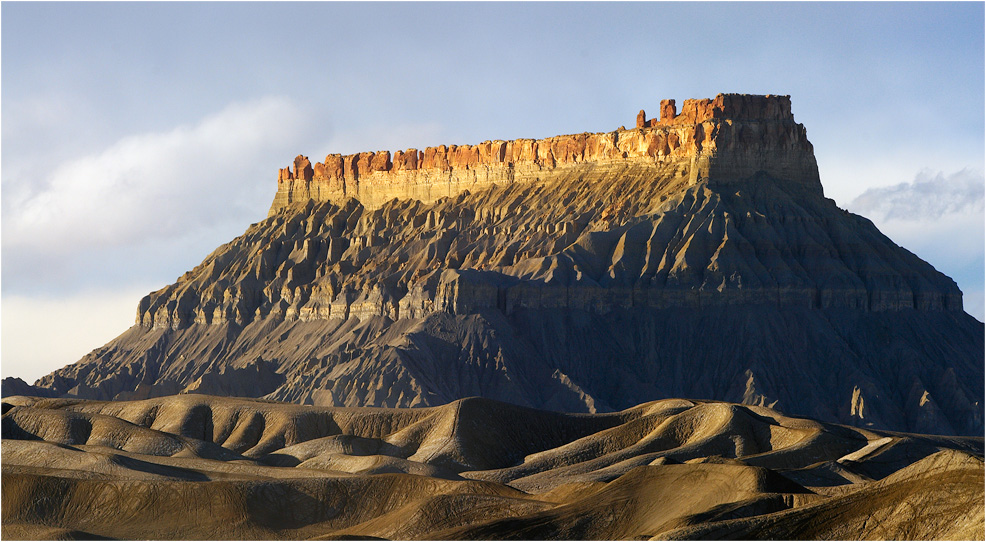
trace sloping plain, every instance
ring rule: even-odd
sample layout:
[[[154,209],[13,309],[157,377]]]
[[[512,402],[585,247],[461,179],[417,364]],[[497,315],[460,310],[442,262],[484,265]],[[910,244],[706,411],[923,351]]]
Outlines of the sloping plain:
[[[562,414],[470,397],[437,407],[407,409],[324,407],[188,394],[143,400],[106,402],[17,396],[4,399],[2,421],[2,535],[4,539],[104,538],[151,539],[335,539],[376,537],[394,539],[640,539],[645,538],[984,539],[983,438],[945,437],[868,430],[790,417],[761,406],[679,399],[660,400],[607,414]]]

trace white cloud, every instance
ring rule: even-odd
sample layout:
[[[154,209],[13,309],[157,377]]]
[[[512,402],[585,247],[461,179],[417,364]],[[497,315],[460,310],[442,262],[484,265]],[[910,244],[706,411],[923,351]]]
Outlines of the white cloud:
[[[4,168],[2,230],[3,245],[2,354],[4,376],[19,376],[29,381],[78,359],[131,326],[140,297],[174,280],[218,246],[265,216],[276,187],[276,168],[291,161],[303,144],[314,136],[315,122],[290,101],[282,98],[266,98],[232,105],[199,121],[161,132],[131,135],[85,157],[32,170],[35,175],[25,175],[26,168]]]
[[[327,152],[354,152],[383,149],[436,136],[440,129],[434,125],[417,126],[400,124],[343,136],[334,133],[287,99],[269,98],[229,106],[214,115],[167,131],[131,135],[84,157],[55,164],[48,169],[5,168],[3,183],[2,245],[3,269],[2,371],[5,376],[18,376],[30,381],[72,362],[123,332],[131,323],[140,297],[169,283],[202,260],[210,251],[265,217],[276,188],[276,168],[288,165],[297,154],[311,152],[313,140],[325,141]]]
[[[809,137],[814,145],[814,149],[825,194],[845,206],[868,189],[888,189],[905,180],[920,180],[934,182],[939,173],[946,177],[981,174],[983,161],[982,140],[977,148],[975,141],[958,143],[945,146],[928,146],[926,137],[918,141],[896,141],[889,145],[872,146],[866,138],[845,136],[846,127],[840,125],[839,129],[823,125],[822,130],[809,128]],[[949,175],[942,173],[948,171],[956,172]],[[956,169],[967,168],[964,173]],[[861,133],[868,131],[860,127]]]
[[[0,371],[3,377],[16,376],[31,384],[40,377],[73,362],[122,333],[134,323],[137,305],[141,297],[150,292],[152,288],[131,287],[124,290],[89,291],[65,296],[38,296],[4,295],[2,299],[2,342],[0,346]]]
[[[883,233],[902,246],[913,252],[956,281],[963,292],[966,311],[982,321],[984,317],[984,262],[986,258],[986,214],[984,208],[986,185],[982,171],[965,169],[947,175],[942,172],[921,171],[912,182],[868,189],[850,202],[847,209],[871,219]]]
[[[964,169],[946,176],[943,172],[933,172],[926,170],[919,173],[912,182],[868,189],[850,203],[849,208],[871,218],[880,217],[886,220],[894,220],[915,222],[931,219],[939,219],[946,215],[983,214],[985,189],[983,172]]]
[[[868,189],[849,203],[848,210],[869,218],[886,234],[900,244],[918,253],[924,252],[940,255],[939,259],[961,262],[969,262],[984,257],[984,195],[986,184],[982,171],[964,169],[948,175],[941,172],[921,171],[912,182]]]
[[[206,224],[227,220],[255,221],[273,195],[276,164],[289,161],[308,133],[304,114],[286,98],[267,98],[252,102],[235,104],[191,126],[182,126],[167,132],[136,135],[124,138],[101,152],[59,165],[41,179],[4,179],[3,218],[3,249],[35,251],[85,251],[178,235]]]

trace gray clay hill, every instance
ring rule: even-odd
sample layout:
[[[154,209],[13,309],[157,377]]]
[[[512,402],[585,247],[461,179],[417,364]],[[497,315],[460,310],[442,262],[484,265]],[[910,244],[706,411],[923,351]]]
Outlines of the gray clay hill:
[[[436,407],[397,409],[326,407],[188,394],[133,401],[102,401],[13,397],[3,399],[2,536],[4,540],[73,539],[182,540],[711,540],[982,540],[984,536],[983,438],[892,433],[789,417],[763,406],[676,399],[657,400],[614,413],[578,414],[541,411],[480,398],[464,399]]]
[[[10,378],[3,393],[105,400],[138,400],[179,393],[265,398],[318,406],[428,407],[474,396],[546,410],[605,414],[666,397],[729,401],[857,427],[935,434],[983,435],[984,327],[963,311],[962,295],[955,282],[882,234],[868,219],[846,212],[824,196],[811,143],[792,115],[790,96],[722,94],[713,99],[662,102],[660,118],[649,120],[641,110],[634,128],[533,139],[330,156],[314,165],[302,155],[280,172],[270,215],[215,251],[176,281],[140,300],[135,325],[110,343],[30,386]]]

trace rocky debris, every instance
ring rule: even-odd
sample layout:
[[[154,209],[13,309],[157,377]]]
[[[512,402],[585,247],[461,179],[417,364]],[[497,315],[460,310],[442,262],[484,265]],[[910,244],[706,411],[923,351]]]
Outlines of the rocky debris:
[[[294,175],[289,166],[288,168],[282,168],[278,170],[278,184],[285,182],[290,181],[294,179]]]
[[[658,125],[659,121],[656,119],[647,120],[645,111],[641,110],[638,114],[636,124],[637,129],[652,128]]]
[[[299,155],[294,162],[295,179],[303,181],[311,181],[313,177],[313,169],[311,164],[307,157]]]
[[[722,192],[705,183],[669,192],[628,170],[601,177],[610,192],[604,199],[584,181],[545,186],[543,190],[501,189],[426,204],[410,200],[390,202],[373,211],[350,199],[345,206],[310,202],[302,209],[286,209],[247,231],[172,285],[141,300],[138,322],[142,327],[179,329],[195,323],[211,324],[232,321],[240,325],[272,313],[289,319],[338,318],[351,313],[351,303],[368,295],[367,286],[381,292],[371,313],[397,315],[418,305],[463,315],[482,308],[497,308],[508,316],[520,309],[556,308],[586,310],[602,314],[623,308],[707,307],[725,305],[792,306],[823,309],[961,311],[961,295],[954,283],[909,253],[898,249],[866,220],[844,212],[830,201],[787,192],[783,182],[760,178],[754,191]],[[472,284],[497,285],[491,290],[474,290]],[[563,142],[557,142],[558,156],[565,156]],[[459,292],[454,300],[446,299],[445,291]]]
[[[278,182],[279,184],[296,180],[307,182],[311,181],[313,178],[314,171],[310,162],[307,157],[300,155],[294,159],[294,171],[290,167],[279,169]],[[322,169],[324,172],[324,164],[318,164]]]

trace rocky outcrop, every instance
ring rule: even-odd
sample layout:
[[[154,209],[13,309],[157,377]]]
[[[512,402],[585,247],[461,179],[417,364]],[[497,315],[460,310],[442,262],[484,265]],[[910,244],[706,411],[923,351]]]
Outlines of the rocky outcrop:
[[[761,172],[821,194],[815,158],[803,127],[792,119],[790,96],[763,96],[720,94],[715,99],[685,100],[681,113],[676,115],[674,99],[662,101],[662,119],[647,121],[643,110],[638,115],[636,129],[593,134],[585,133],[534,140],[486,141],[477,145],[444,145],[418,150],[365,152],[352,155],[330,154],[309,173],[307,156],[296,157],[293,172],[289,167],[279,171],[277,192],[271,210],[272,215],[281,207],[310,200],[338,202],[347,197],[355,198],[372,209],[393,198],[412,198],[427,202],[504,183],[544,183],[555,177],[581,174],[587,166],[615,168],[630,166],[652,170],[656,176],[673,167],[693,184],[704,178],[723,182],[745,181]]]
[[[722,95],[713,100],[686,100],[679,115],[673,101],[663,101],[658,122],[641,112],[638,129],[386,153],[332,155],[313,165],[303,156],[281,173],[271,215],[211,254],[196,268],[139,302],[135,326],[121,337],[35,384],[58,395],[104,399],[138,398],[184,392],[249,395],[316,404],[402,406],[434,405],[473,395],[557,410],[606,411],[661,397],[696,397],[774,406],[789,413],[869,427],[951,434],[983,433],[983,325],[962,311],[962,295],[954,282],[880,233],[870,221],[842,210],[823,196],[805,129],[792,121],[789,98]]]

